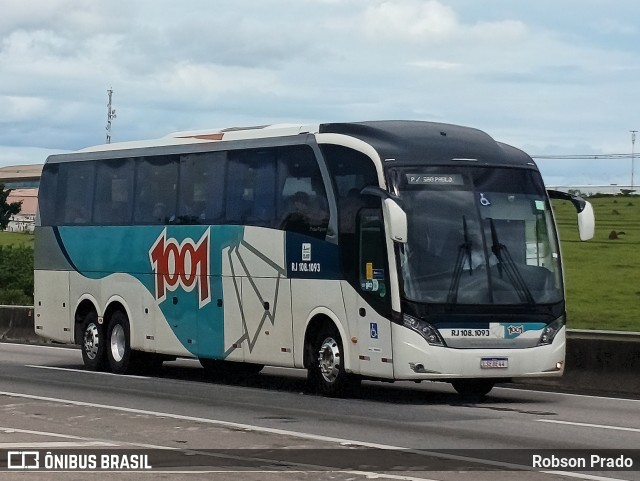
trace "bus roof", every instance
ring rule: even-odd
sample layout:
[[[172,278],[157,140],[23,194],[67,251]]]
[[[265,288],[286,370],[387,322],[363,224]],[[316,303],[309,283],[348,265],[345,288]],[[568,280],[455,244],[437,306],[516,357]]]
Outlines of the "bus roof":
[[[432,164],[454,161],[466,161],[494,165],[504,165],[535,166],[533,160],[525,153],[513,147],[496,141],[481,130],[449,124],[421,121],[400,121],[375,121],[344,123],[330,123],[306,125],[281,124],[176,132],[157,139],[106,144],[86,148],[74,153],[53,155],[47,161],[61,161],[79,159],[78,154],[87,154],[92,158],[99,157],[103,158],[111,153],[119,152],[134,156],[137,151],[152,148],[179,146],[295,136],[301,134],[318,134],[327,133],[340,134],[353,137],[370,144],[379,154],[383,161],[395,160],[394,165],[417,163]]]
[[[501,165],[535,166],[534,162],[528,154],[514,147],[496,141],[483,131],[473,128],[449,124],[420,121],[373,121],[369,122],[321,124],[320,133],[336,133],[355,137],[373,146],[384,162],[394,161],[393,165],[412,164],[417,162],[423,164],[439,164],[454,161],[464,161],[482,164]]]

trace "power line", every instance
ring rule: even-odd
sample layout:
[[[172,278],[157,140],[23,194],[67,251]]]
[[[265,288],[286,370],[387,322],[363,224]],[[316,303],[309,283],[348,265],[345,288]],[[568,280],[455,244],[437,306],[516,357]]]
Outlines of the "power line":
[[[570,154],[552,155],[548,154],[542,155],[530,155],[534,159],[546,159],[569,160],[599,160],[622,159],[628,159],[632,158],[633,154],[629,153],[623,154]]]

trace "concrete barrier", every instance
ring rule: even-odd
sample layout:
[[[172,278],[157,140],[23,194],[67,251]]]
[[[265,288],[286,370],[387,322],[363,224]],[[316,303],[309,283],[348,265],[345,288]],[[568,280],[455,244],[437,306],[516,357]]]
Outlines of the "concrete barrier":
[[[518,380],[511,385],[556,391],[609,395],[619,395],[640,397],[640,333],[632,333],[586,330],[568,330],[565,373],[563,377],[548,379],[532,378]],[[47,342],[35,334],[33,307],[21,306],[0,306],[0,341],[27,342]]]
[[[5,341],[28,342],[39,342],[44,340],[35,334],[34,325],[34,308],[30,306],[0,306],[0,340]]]
[[[623,332],[588,330],[568,330],[565,373],[561,378],[546,379],[534,378],[519,380],[515,383],[548,390],[605,395],[620,395],[640,397],[640,333],[634,332]]]

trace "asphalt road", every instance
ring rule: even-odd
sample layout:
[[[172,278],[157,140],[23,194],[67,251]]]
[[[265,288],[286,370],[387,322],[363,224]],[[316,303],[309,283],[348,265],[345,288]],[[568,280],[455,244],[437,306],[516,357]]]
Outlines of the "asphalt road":
[[[186,360],[167,363],[161,372],[152,376],[122,376],[84,371],[78,349],[0,343],[0,480],[25,479],[80,479],[71,468],[47,473],[12,472],[1,467],[8,460],[6,450],[47,450],[53,454],[80,449],[98,456],[105,452],[149,453],[153,471],[82,473],[82,479],[173,479],[326,480],[392,479],[449,481],[458,479],[489,480],[615,479],[640,480],[640,457],[629,449],[640,448],[640,401],[501,388],[495,388],[482,403],[463,402],[448,385],[439,383],[364,383],[359,396],[348,399],[325,398],[306,392],[303,371],[269,368],[254,378],[230,381],[209,379],[196,361]],[[542,464],[563,458],[569,463],[592,462],[591,455],[602,449],[612,450],[598,455],[636,461],[632,471],[570,469],[560,472],[551,466],[534,470],[515,470],[515,464],[532,467],[534,454]]]

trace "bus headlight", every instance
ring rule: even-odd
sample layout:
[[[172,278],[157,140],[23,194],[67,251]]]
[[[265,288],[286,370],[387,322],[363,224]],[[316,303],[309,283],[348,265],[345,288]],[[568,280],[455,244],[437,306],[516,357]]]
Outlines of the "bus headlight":
[[[436,329],[428,323],[424,321],[405,314],[403,314],[403,325],[408,328],[420,334],[430,345],[439,346],[445,346],[444,340]]]
[[[551,323],[543,329],[542,333],[539,339],[538,345],[548,345],[552,343],[555,337],[558,332],[565,324],[565,318],[566,317],[562,316]]]

